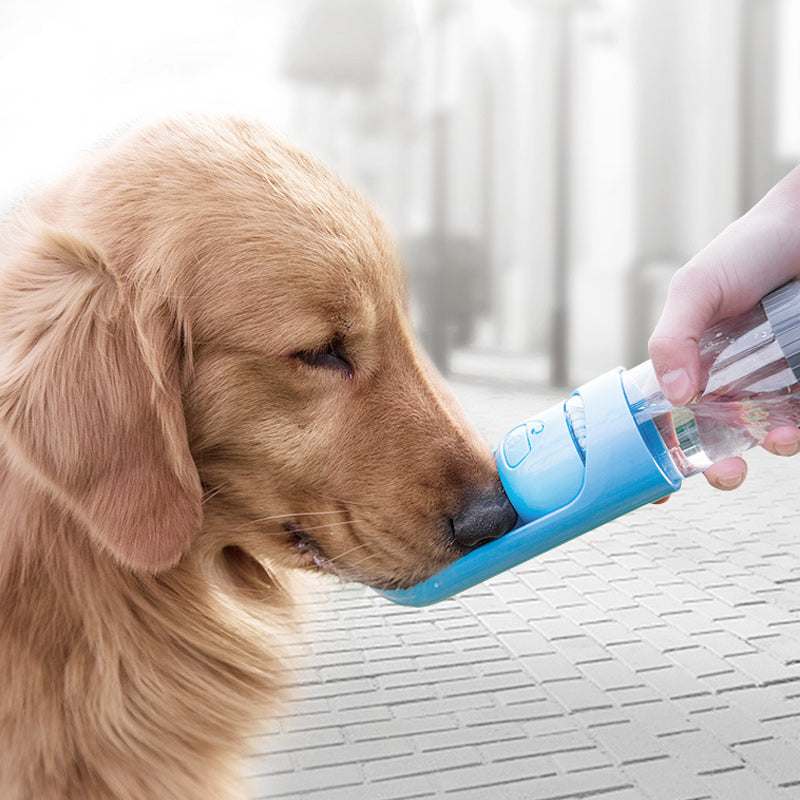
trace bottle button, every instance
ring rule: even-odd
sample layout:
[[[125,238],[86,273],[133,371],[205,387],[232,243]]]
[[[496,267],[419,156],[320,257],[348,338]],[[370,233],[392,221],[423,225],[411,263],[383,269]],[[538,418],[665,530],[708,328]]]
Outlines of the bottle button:
[[[508,432],[503,442],[503,454],[508,465],[512,469],[518,466],[530,452],[531,448],[526,426],[520,425]]]

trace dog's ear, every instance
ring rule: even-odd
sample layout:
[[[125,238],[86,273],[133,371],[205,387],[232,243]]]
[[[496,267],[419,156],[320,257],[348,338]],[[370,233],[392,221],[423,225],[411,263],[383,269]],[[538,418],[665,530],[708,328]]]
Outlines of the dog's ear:
[[[185,332],[166,298],[142,290],[143,301],[134,300],[138,290],[125,288],[100,252],[81,236],[39,227],[11,257],[0,286],[0,430],[13,454],[60,505],[82,523],[91,538],[125,567],[153,572],[175,565],[200,527],[202,513],[200,480],[190,453],[181,399],[181,375]]]

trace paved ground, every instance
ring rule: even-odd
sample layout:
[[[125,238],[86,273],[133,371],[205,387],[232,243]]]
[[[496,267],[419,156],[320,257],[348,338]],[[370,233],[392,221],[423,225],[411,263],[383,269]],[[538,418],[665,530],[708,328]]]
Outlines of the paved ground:
[[[690,480],[665,506],[648,506],[448,602],[423,610],[396,607],[363,588],[324,585],[308,601],[308,639],[295,647],[299,662],[294,699],[282,721],[266,724],[265,733],[254,740],[247,781],[251,798],[307,798],[311,800],[373,800],[522,798],[529,800],[601,797],[605,800],[788,800],[800,797],[800,531],[797,521],[800,460],[784,461],[756,451],[746,486],[731,495],[713,492],[700,477]],[[555,398],[536,393],[455,385],[466,409],[492,442],[516,422],[547,406]]]

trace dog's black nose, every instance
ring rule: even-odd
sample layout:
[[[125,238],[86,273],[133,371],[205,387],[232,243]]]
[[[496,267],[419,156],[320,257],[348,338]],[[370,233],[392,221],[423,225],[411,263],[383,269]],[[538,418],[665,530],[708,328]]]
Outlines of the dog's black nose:
[[[472,548],[487,541],[499,538],[513,528],[517,521],[517,514],[499,482],[496,486],[471,494],[465,507],[452,518],[453,535],[457,543],[462,546]]]

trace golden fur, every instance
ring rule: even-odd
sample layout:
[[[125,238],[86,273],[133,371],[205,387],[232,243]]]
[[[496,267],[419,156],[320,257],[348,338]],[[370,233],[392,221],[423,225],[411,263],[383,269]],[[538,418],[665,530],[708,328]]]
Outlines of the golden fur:
[[[409,326],[401,269],[384,227],[369,206],[321,165],[255,125],[235,120],[191,119],[162,123],[127,135],[87,161],[77,172],[27,205],[4,230],[0,269],[0,793],[3,800],[114,800],[225,798],[235,792],[235,754],[257,720],[272,709],[284,672],[280,642],[292,626],[290,575],[295,568],[321,570],[381,587],[405,586],[432,574],[465,550],[454,544],[450,522],[474,493],[497,484],[493,460],[418,349]]]

